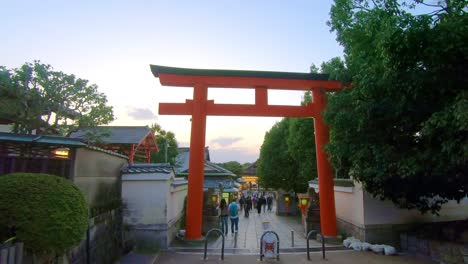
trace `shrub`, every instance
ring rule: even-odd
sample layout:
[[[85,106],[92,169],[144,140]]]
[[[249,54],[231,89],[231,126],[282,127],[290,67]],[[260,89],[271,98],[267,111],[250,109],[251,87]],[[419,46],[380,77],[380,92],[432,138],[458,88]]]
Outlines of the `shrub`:
[[[26,248],[39,255],[60,255],[81,241],[84,237],[87,226],[88,216],[88,208],[84,197],[79,189],[68,180],[54,175],[27,173],[16,173],[0,176],[0,239],[15,233],[17,240],[24,242]]]

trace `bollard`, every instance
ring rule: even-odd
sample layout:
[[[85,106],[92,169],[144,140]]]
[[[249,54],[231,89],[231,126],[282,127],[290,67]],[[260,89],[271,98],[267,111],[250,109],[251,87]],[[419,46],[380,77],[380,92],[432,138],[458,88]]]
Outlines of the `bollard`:
[[[225,239],[224,234],[220,229],[214,228],[210,230],[206,233],[204,244],[204,255],[203,260],[206,260],[207,258],[207,247],[208,239],[209,235],[213,232],[215,232],[219,233],[222,237],[222,241],[221,256],[221,260],[224,260],[224,241]]]
[[[294,230],[291,230],[291,236],[292,240],[291,238],[291,244],[293,248],[294,246]]]
[[[237,248],[237,242],[238,236],[238,232],[235,232],[234,243],[234,248]]]
[[[325,237],[322,232],[322,251],[323,259],[325,259]]]

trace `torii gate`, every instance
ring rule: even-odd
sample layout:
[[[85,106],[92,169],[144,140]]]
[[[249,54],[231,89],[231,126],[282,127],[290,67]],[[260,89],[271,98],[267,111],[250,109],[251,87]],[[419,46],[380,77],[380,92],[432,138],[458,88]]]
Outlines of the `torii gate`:
[[[326,236],[337,236],[332,168],[323,147],[329,142],[329,130],[322,118],[322,113],[326,106],[326,97],[325,92],[341,90],[340,82],[328,80],[328,75],[324,74],[256,71],[214,70],[179,68],[150,65],[153,75],[160,80],[161,85],[185,87],[193,87],[193,100],[188,100],[184,103],[159,103],[159,114],[166,115],[192,115],[191,131],[187,207],[186,218],[186,239],[200,239],[202,228],[203,193],[204,175],[204,158],[206,123],[206,115],[221,116],[254,116],[277,117],[314,117],[317,164],[319,182],[320,216],[322,234]],[[215,104],[213,100],[207,100],[208,87],[217,88],[242,88],[255,89],[255,104]],[[268,89],[295,90],[312,90],[313,102],[303,106],[290,106],[268,105]]]

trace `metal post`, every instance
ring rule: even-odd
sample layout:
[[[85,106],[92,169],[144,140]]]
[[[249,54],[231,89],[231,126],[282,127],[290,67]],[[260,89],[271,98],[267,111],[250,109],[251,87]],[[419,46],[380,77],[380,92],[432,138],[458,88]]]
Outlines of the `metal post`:
[[[294,247],[294,230],[291,230],[291,239],[292,237],[291,244],[292,242],[292,247]]]
[[[221,234],[222,238],[221,258],[221,260],[224,260],[224,244],[225,240],[224,233],[219,229],[214,228],[210,230],[209,230],[206,235],[205,237],[204,250],[204,255],[203,260],[206,260],[207,258],[207,245],[209,236],[212,232],[216,232]]]
[[[309,241],[311,236],[317,233],[316,232],[315,230],[311,230],[307,235],[306,239],[307,247],[307,259],[310,260],[310,254]]]
[[[167,163],[167,159],[168,149],[168,142],[167,138],[163,138],[165,139],[165,163]]]
[[[238,234],[236,231],[234,239],[234,248],[237,248],[237,242]]]
[[[325,237],[322,232],[322,251],[323,259],[325,259]]]

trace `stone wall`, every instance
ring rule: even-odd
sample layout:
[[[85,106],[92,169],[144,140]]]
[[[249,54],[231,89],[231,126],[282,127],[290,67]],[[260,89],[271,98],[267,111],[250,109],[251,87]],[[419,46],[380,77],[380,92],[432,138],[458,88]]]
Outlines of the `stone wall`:
[[[89,227],[88,231],[84,240],[67,255],[70,263],[110,263],[114,263],[121,255],[123,242],[122,205],[121,185],[120,168],[128,162],[124,157],[93,149],[83,148],[78,148],[76,153],[73,171],[73,181],[82,191],[89,205],[90,212]]]
[[[95,216],[89,220],[89,228],[84,240],[68,254],[69,263],[76,264],[89,263],[94,263],[98,264],[103,263],[114,263],[119,258],[122,251],[122,210],[119,208]]]

